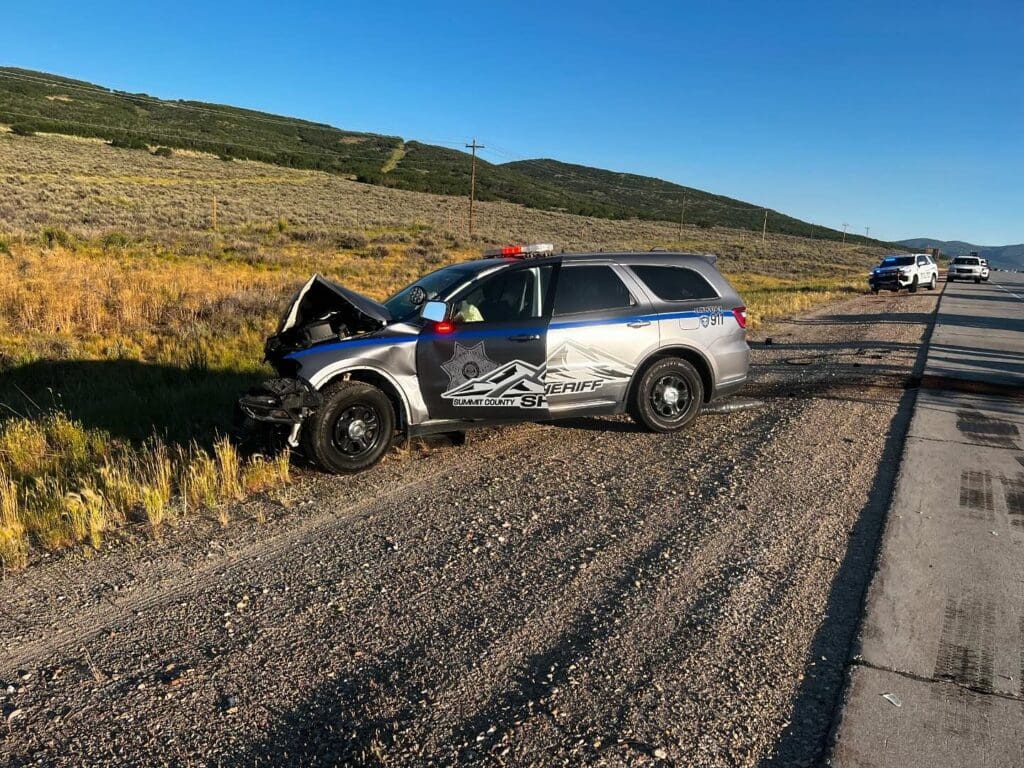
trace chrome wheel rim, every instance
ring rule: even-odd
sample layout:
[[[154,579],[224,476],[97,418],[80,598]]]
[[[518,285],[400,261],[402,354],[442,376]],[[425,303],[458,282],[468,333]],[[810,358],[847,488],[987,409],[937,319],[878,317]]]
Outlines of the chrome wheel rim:
[[[377,444],[380,434],[380,417],[376,410],[369,406],[356,404],[345,408],[335,422],[332,432],[332,444],[341,453],[352,458],[357,458],[370,452]]]
[[[671,421],[681,418],[689,407],[692,396],[687,381],[677,374],[666,374],[657,380],[651,390],[650,397],[650,402],[653,409],[661,418]]]

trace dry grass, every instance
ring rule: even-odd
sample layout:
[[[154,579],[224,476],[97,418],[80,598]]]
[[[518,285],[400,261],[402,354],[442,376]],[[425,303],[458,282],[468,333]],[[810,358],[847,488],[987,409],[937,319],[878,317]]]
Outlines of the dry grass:
[[[223,435],[237,394],[268,373],[260,363],[262,345],[288,296],[315,270],[370,296],[382,298],[430,269],[475,256],[484,242],[550,241],[577,250],[668,248],[720,254],[720,265],[746,299],[752,327],[857,289],[878,250],[769,234],[765,242],[748,231],[685,229],[666,223],[612,221],[530,210],[506,203],[480,203],[477,238],[461,235],[464,200],[365,186],[333,176],[245,162],[224,162],[188,152],[166,159],[68,137],[16,137],[0,132],[0,317],[0,563],[6,568],[23,567],[34,549],[100,546],[110,535],[137,529],[156,536],[169,527],[208,513],[228,525],[233,501],[289,482],[288,457],[243,459]],[[217,196],[220,231],[210,231],[213,195]],[[822,260],[827,260],[830,278],[819,277]]]

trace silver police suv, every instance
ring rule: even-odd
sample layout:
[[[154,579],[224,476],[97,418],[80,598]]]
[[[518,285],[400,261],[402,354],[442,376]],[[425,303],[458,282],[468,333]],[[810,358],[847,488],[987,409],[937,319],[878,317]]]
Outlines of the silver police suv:
[[[666,252],[555,254],[551,245],[507,247],[478,260],[447,266],[423,277],[380,304],[315,274],[296,295],[264,352],[279,375],[243,397],[238,405],[250,422],[274,425],[322,469],[337,473],[356,472],[375,464],[397,434],[461,433],[472,426],[627,412],[643,426],[658,433],[679,430],[691,423],[705,403],[735,391],[748,379],[749,351],[745,337],[746,311],[742,300],[714,266],[715,257]]]

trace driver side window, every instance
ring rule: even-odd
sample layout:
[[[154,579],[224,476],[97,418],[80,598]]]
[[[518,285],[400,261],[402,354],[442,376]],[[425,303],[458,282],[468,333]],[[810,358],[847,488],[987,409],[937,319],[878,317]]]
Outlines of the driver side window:
[[[486,322],[512,322],[542,317],[547,292],[553,267],[546,266],[507,270],[484,280],[478,285],[473,287],[456,302],[453,320],[463,323]]]

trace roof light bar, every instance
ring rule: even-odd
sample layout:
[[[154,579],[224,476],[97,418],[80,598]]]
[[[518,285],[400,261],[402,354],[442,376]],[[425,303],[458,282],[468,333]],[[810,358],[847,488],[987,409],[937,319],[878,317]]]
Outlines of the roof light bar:
[[[523,258],[540,256],[554,253],[554,245],[550,243],[538,243],[526,245],[508,246],[501,248],[488,250],[483,253],[484,257],[514,257]]]

